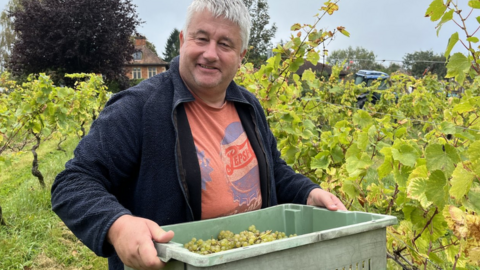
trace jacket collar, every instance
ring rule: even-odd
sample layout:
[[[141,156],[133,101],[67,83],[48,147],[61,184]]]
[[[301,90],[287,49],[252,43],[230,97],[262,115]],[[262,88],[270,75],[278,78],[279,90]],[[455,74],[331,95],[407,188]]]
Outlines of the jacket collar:
[[[181,103],[185,102],[189,102],[195,100],[193,96],[186,86],[181,77],[179,71],[179,62],[180,56],[176,56],[170,63],[170,68],[168,71],[170,74],[173,82],[174,92],[174,107]],[[238,85],[232,80],[232,81],[227,88],[226,96],[226,100],[235,102],[248,103]]]

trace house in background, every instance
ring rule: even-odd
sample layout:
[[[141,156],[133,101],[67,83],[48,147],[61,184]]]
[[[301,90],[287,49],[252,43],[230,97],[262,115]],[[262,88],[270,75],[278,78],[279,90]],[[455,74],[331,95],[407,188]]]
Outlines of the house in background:
[[[151,50],[147,47],[146,43],[146,38],[142,36],[136,36],[135,39],[135,52],[133,56],[133,60],[125,65],[126,74],[129,79],[146,79],[155,76],[156,74],[164,72],[168,69],[169,63],[164,61],[160,58]]]

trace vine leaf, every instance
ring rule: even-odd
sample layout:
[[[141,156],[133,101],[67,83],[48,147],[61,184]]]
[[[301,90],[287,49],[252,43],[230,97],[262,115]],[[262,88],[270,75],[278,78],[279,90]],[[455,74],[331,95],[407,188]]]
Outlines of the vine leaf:
[[[314,65],[318,64],[319,60],[320,60],[320,56],[317,52],[313,51],[311,51],[307,53],[307,60],[313,64]]]
[[[447,187],[447,179],[444,172],[439,170],[432,172],[426,182],[428,188],[425,190],[426,198],[439,208],[443,208],[447,199],[447,195],[446,191]]]
[[[348,180],[344,180],[346,181],[343,181],[341,189],[344,193],[348,195],[349,198],[356,198],[359,194],[360,196],[360,188],[358,184],[354,181]]]
[[[369,137],[367,132],[359,132],[357,138],[357,147],[361,150],[365,151],[366,150],[369,143]]]
[[[423,208],[428,208],[432,203],[433,202],[429,201],[425,192],[429,187],[428,188],[427,178],[420,177],[416,177],[416,178],[409,179],[407,189],[407,194],[409,198],[414,199],[415,199],[420,202],[420,203]],[[422,166],[418,168],[425,167],[423,166]]]
[[[464,100],[462,99],[460,103],[455,105],[453,109],[453,112],[457,112],[461,114],[474,111],[476,110],[476,107],[468,100]]]
[[[451,183],[452,186],[449,191],[449,194],[457,200],[457,202],[461,202],[464,196],[467,195],[468,191],[469,191],[475,176],[472,172],[466,170],[462,164],[459,164],[455,169],[452,176]]]
[[[475,9],[480,9],[480,1],[478,0],[470,0],[468,4],[471,7]]]
[[[471,66],[471,61],[464,54],[460,53],[454,53],[450,58],[447,65],[447,73],[446,78],[450,78],[455,77],[455,79],[459,84],[463,84],[464,81],[466,77],[466,75],[469,71]]]
[[[347,150],[346,161],[346,169],[350,177],[356,177],[365,175],[366,171],[373,163],[369,155],[363,151],[362,151],[354,144]]]
[[[328,2],[323,3],[327,6],[322,7],[320,10],[324,10],[325,11],[330,15],[331,15],[340,8],[338,6],[336,3],[332,3],[328,1]]]
[[[414,167],[416,162],[419,157],[419,155],[417,151],[411,146],[407,144],[403,143],[402,143],[397,147],[393,147],[392,150],[392,155],[395,160],[397,160],[405,166]]]
[[[384,147],[384,148],[380,150],[380,153],[384,155],[384,162],[377,168],[379,179],[382,179],[387,176],[392,172],[393,168],[393,159],[391,149],[391,147]]]
[[[447,176],[450,176],[453,172],[455,168],[453,158],[456,162],[459,159],[458,154],[454,148],[448,145],[444,146],[439,144],[431,144],[425,149],[426,155],[426,163],[428,171],[433,171],[438,170],[445,171]],[[445,151],[443,150],[445,146]]]
[[[442,26],[447,22],[452,20],[453,19],[453,15],[454,11],[453,9],[447,12],[442,16],[441,20],[437,26],[437,36],[438,36]]]
[[[467,152],[470,158],[470,160],[472,164],[473,169],[478,179],[480,176],[480,141],[475,141],[477,142],[472,143],[469,148]]]
[[[366,111],[360,110],[356,113],[354,114],[353,119],[354,124],[355,124],[361,127],[362,128],[368,127],[373,124],[373,119]]]
[[[298,23],[295,24],[291,26],[291,31],[297,31],[301,29],[301,25]]]
[[[344,35],[348,37],[350,37],[350,33],[344,29],[346,28],[342,26],[338,26],[340,27],[336,27],[338,28],[336,29]]]
[[[444,55],[446,59],[448,59],[453,48],[459,40],[459,36],[458,32],[454,32],[449,39],[448,43],[447,48]]]
[[[465,253],[467,253],[469,261],[474,264],[479,265],[480,259],[480,216],[471,214],[465,212],[458,208],[450,205],[444,208],[443,213],[447,222],[448,226],[453,232],[456,237],[463,240],[470,239],[463,248]]]
[[[329,151],[324,151],[319,153],[312,159],[311,164],[311,168],[314,169],[322,169],[326,170],[329,166],[331,162],[330,157],[329,159],[330,153]]]
[[[431,22],[432,21],[436,21],[440,19],[446,11],[447,7],[444,5],[443,0],[434,0],[430,5],[426,12],[425,17],[430,17]]]
[[[478,184],[475,180],[472,184],[471,188],[468,193],[468,196],[464,197],[464,199],[462,203],[463,206],[470,211],[473,211],[477,213],[480,213],[480,184]]]

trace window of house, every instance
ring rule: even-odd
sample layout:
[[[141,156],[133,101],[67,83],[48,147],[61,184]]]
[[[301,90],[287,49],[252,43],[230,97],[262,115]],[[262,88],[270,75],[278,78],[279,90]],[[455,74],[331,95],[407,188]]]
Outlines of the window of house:
[[[141,51],[136,51],[133,55],[134,60],[141,60],[143,55]]]
[[[132,73],[132,78],[135,79],[140,79],[142,78],[141,69],[142,68],[137,67],[135,68],[133,68]]]
[[[148,70],[148,76],[149,78],[155,76],[157,73],[157,68],[155,67],[149,67]]]

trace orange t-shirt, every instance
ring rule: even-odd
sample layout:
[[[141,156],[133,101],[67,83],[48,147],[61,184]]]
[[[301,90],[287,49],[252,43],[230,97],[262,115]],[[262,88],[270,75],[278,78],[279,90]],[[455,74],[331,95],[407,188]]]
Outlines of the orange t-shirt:
[[[230,215],[253,210],[260,209],[262,204],[258,164],[256,157],[241,123],[237,112],[233,103],[228,101],[220,108],[211,107],[194,95],[197,100],[185,104],[186,113],[192,133],[201,170],[202,192],[201,196],[202,206],[201,218],[206,219]]]

